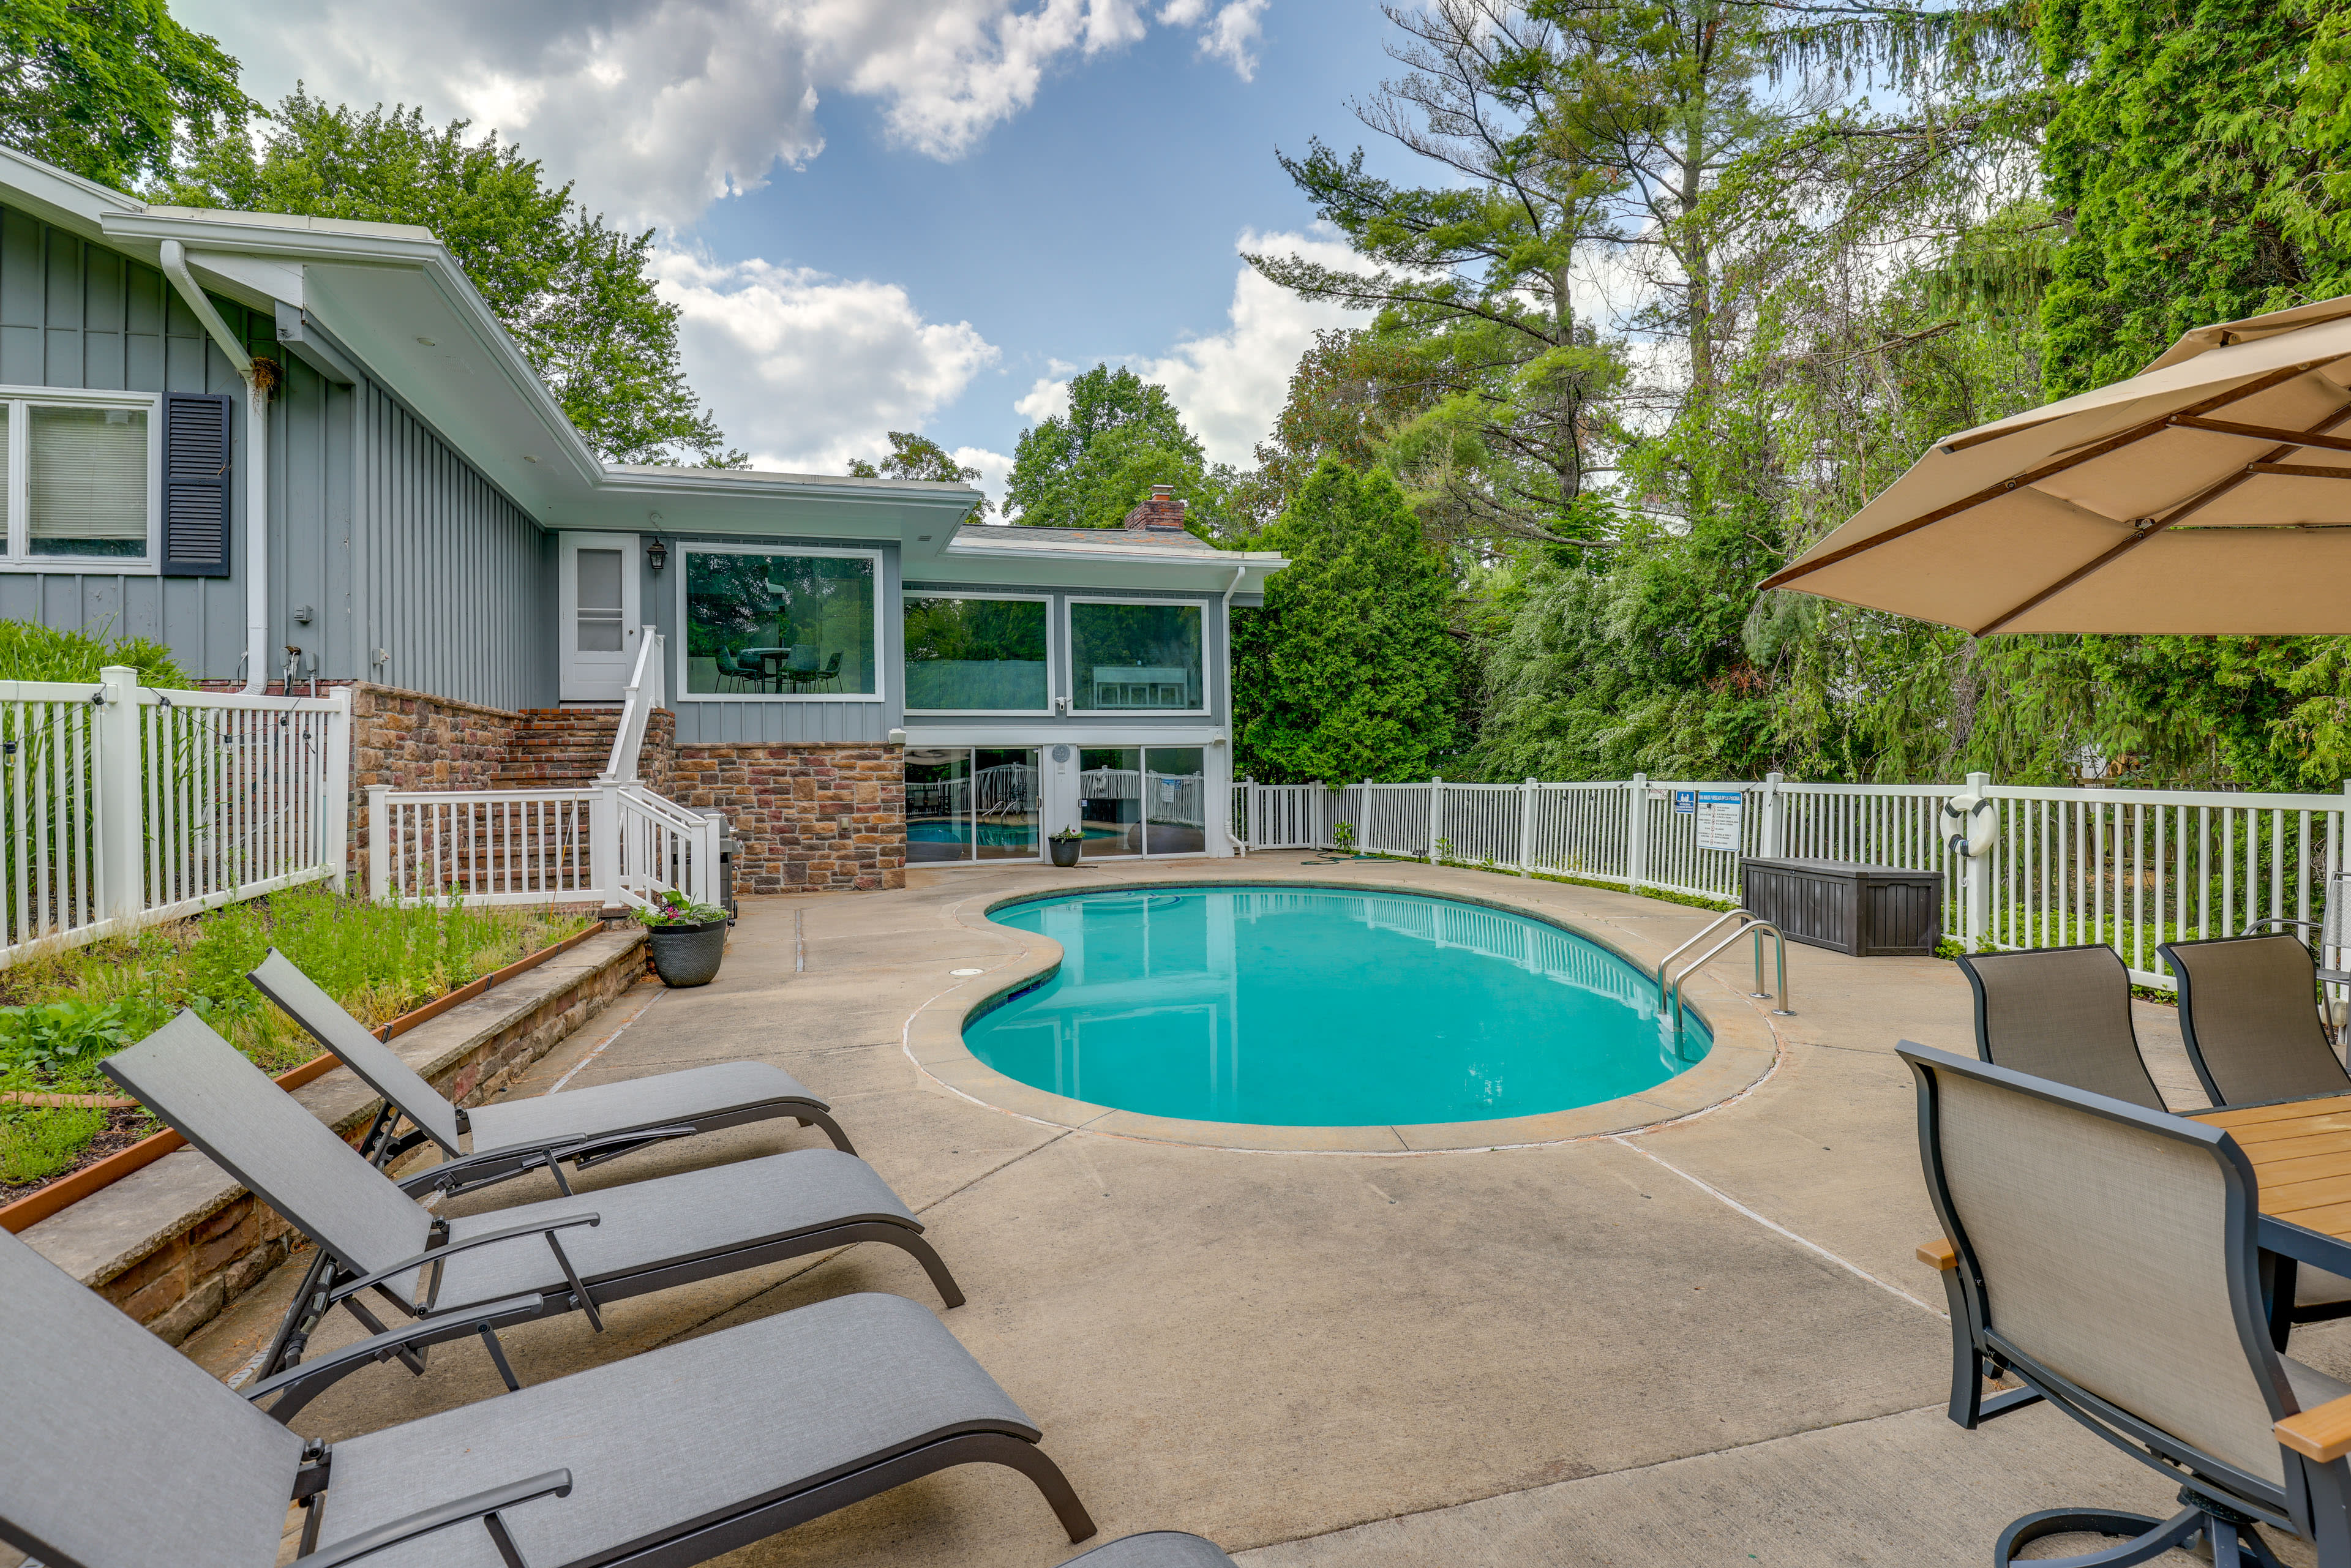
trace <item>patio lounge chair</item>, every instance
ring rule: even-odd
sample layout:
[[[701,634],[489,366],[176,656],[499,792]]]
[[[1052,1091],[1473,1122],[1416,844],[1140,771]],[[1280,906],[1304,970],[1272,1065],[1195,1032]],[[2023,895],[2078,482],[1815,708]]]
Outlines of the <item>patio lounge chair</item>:
[[[545,1166],[567,1193],[557,1161],[582,1169],[664,1139],[779,1117],[821,1127],[841,1153],[856,1153],[825,1102],[771,1063],[739,1061],[716,1064],[473,1108],[455,1107],[281,954],[274,949],[249,976],[255,986],[385,1100],[383,1120],[371,1134],[371,1153],[384,1165],[428,1137],[443,1153],[429,1183],[407,1190],[465,1191]],[[400,1115],[413,1125],[405,1136],[391,1138]],[[462,1151],[459,1139],[471,1133],[472,1153]]]
[[[2351,1093],[2351,1077],[2329,1044],[2317,1013],[2317,969],[2308,949],[2294,936],[2279,934],[2162,944],[2158,948],[2179,978],[2181,1032],[2199,1077],[2215,1105],[2232,1105]]]
[[[2351,1388],[2276,1353],[2266,1332],[2257,1263],[2255,1186],[2251,1166],[2222,1130],[1906,1041],[1898,1049],[1917,1078],[1922,1165],[1945,1239],[1919,1249],[1943,1274],[1954,1333],[1950,1418],[1966,1428],[2043,1400],[2183,1487],[2184,1511],[2167,1521],[2105,1511],[2048,1511],[2014,1520],[1998,1538],[1993,1561],[2003,1568],[2026,1542],[2065,1531],[2128,1538],[2106,1552],[2066,1559],[2073,1563],[2135,1564],[2205,1533],[2219,1565],[2238,1563],[2241,1542],[2256,1563],[2277,1563],[2254,1527],[2267,1524],[2309,1540],[2323,1568],[2351,1566]],[[2003,1372],[2023,1386],[1986,1396],[1984,1376]]]
[[[684,1568],[937,1470],[976,1461],[1008,1465],[1034,1481],[1073,1542],[1096,1528],[1024,1413],[927,1310],[895,1296],[864,1293],[828,1301],[333,1444],[305,1440],[251,1406],[268,1387],[235,1394],[15,1238],[0,1232],[0,1540],[53,1568],[260,1568],[277,1560],[289,1500],[303,1503],[303,1568],[335,1568],[364,1559],[373,1568],[572,1568],[622,1563]]]
[[[509,1389],[519,1386],[496,1339],[496,1327],[578,1311],[601,1333],[601,1309],[621,1299],[868,1240],[891,1242],[917,1259],[950,1308],[965,1299],[910,1210],[864,1162],[836,1150],[810,1148],[475,1216],[434,1217],[189,1011],[169,1024],[102,1064],[107,1074],[319,1245],[320,1260],[262,1363],[265,1377],[298,1360],[316,1324],[340,1304],[384,1342],[374,1360],[397,1358],[420,1375],[429,1344],[479,1333]],[[286,1393],[269,1412],[283,1420],[354,1365],[332,1357],[278,1375]],[[361,1292],[414,1322],[389,1335]]]
[[[2115,950],[2102,944],[2011,953],[1966,955],[1957,960],[1973,989],[1976,1045],[1980,1060],[2160,1112],[2167,1109],[2139,1051],[2131,1017],[2129,973]]]
[[[1233,1568],[1232,1559],[1215,1544],[1196,1535],[1174,1531],[1151,1531],[1127,1536],[1091,1550],[1066,1561],[1061,1568]]]

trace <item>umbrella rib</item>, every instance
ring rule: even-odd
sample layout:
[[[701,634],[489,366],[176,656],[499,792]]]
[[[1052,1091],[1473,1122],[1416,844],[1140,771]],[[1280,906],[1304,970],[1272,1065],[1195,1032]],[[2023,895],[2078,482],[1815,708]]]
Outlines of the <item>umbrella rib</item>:
[[[2316,435],[2351,417],[2351,408],[2337,409],[2304,432],[2278,432],[2280,444],[2274,445],[2260,459],[2210,485],[2181,503],[2161,519],[2144,519],[2136,525],[2132,535],[1975,632],[1976,637],[1990,634],[2082,580],[2161,532],[2166,531],[2266,469],[2273,471],[2283,466],[2275,461],[2306,444],[2297,438]],[[2329,475],[2335,471],[2313,470]]]
[[[2276,427],[2246,424],[2182,414],[2173,416],[2173,423],[2182,427],[2297,446],[2351,452],[2351,437],[2324,435],[2314,431],[2299,433]]]
[[[2182,410],[2147,422],[1896,526],[1812,559],[1795,562],[1761,581],[1757,591],[1775,588],[1966,511],[2161,432],[2179,418],[2197,415],[2273,387],[2337,358],[2330,355],[2327,359],[2284,367]],[[2003,622],[2030,607],[2029,603],[2001,618]],[[2343,416],[2339,413],[2329,418],[2329,424]]]

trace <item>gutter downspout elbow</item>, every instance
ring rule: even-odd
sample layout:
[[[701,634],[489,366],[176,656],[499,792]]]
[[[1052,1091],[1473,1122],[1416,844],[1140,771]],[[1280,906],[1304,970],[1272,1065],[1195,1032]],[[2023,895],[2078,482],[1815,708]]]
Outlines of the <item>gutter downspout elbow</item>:
[[[254,360],[188,270],[183,245],[179,240],[164,239],[160,246],[159,267],[246,382],[247,413],[245,462],[246,518],[245,575],[246,612],[246,692],[252,695],[266,689],[270,649],[267,633],[268,581],[266,471],[268,424],[267,393],[256,379]]]

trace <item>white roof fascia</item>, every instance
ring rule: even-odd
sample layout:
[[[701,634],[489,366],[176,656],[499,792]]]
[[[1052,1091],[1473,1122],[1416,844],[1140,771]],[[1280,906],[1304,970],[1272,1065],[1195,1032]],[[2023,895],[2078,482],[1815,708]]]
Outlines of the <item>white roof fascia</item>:
[[[144,206],[134,198],[10,149],[0,146],[0,188],[6,192],[9,204],[89,240],[104,238],[102,222],[108,214],[142,212]]]
[[[909,555],[904,570],[910,588],[925,581],[1023,582],[1080,591],[1147,587],[1217,594],[1228,591],[1262,592],[1267,580],[1290,563],[1278,553],[1107,545],[1038,539],[977,539],[965,533],[951,540],[941,554],[927,559]]]

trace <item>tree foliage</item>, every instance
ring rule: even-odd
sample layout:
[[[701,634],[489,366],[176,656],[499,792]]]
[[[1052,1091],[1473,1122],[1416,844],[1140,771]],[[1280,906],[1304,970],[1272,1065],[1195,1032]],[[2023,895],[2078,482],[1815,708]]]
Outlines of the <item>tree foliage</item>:
[[[1118,527],[1131,509],[1161,483],[1173,486],[1196,532],[1230,532],[1235,523],[1237,476],[1220,465],[1213,467],[1162,384],[1144,382],[1131,370],[1099,364],[1071,380],[1068,410],[1022,432],[1017,443],[1003,509],[1010,519],[1028,526],[1098,528]]]
[[[238,64],[210,37],[185,28],[171,17],[165,0],[10,0],[0,7],[0,142],[120,191],[131,191],[167,172],[188,129],[221,122],[236,127],[256,106],[237,86]]]
[[[548,184],[540,165],[495,133],[469,141],[467,120],[429,126],[416,107],[379,105],[365,112],[316,99],[298,88],[278,104],[258,138],[236,125],[211,126],[192,137],[192,156],[155,187],[154,199],[176,204],[423,225],[444,241],[590,446],[610,462],[664,464],[685,454],[708,465],[742,465],[685,381],[678,349],[678,308],[660,298],[648,269],[653,235],[620,232],[573,200],[570,186]]]
[[[973,483],[982,477],[979,468],[964,465],[935,442],[914,433],[892,431],[886,434],[892,451],[877,463],[853,458],[849,465],[849,477],[888,478],[948,483]],[[965,520],[984,517],[991,505],[983,497]]]
[[[1280,551],[1291,564],[1270,580],[1262,610],[1236,612],[1236,708],[1247,717],[1236,727],[1236,771],[1264,782],[1428,777],[1453,751],[1462,653],[1447,624],[1455,587],[1446,560],[1426,541],[1401,488],[1384,472],[1364,473],[1327,457],[1311,473],[1280,517],[1250,547]]]

